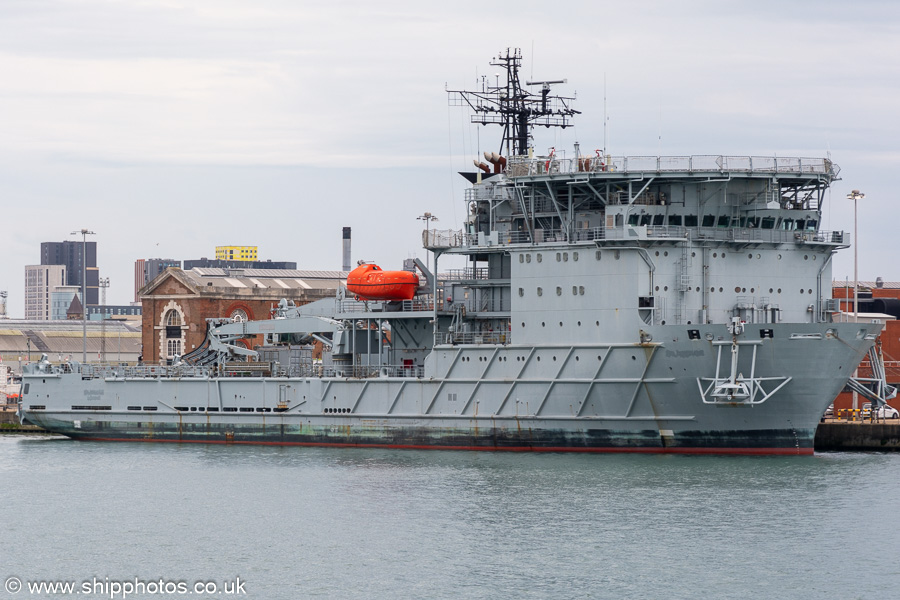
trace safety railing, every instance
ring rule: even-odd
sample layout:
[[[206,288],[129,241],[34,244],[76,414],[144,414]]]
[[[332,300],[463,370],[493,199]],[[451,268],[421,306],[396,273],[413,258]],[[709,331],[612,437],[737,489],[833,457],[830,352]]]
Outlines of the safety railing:
[[[533,235],[528,231],[492,232],[485,234],[467,234],[461,231],[430,231],[426,237],[426,248],[471,248],[502,245],[588,242],[600,240],[624,240],[638,238],[671,238],[701,240],[745,242],[790,243],[841,245],[849,243],[848,233],[841,231],[799,231],[775,229],[666,226],[618,226],[620,227],[575,229],[569,234],[562,230],[536,229]]]
[[[554,156],[522,157],[509,157],[506,176],[513,178],[517,177],[585,173],[658,173],[684,172],[688,173],[703,172],[719,173],[732,172],[826,175],[836,177],[840,170],[839,166],[825,158],[702,155],[692,156],[635,156],[560,158]]]
[[[498,345],[506,345],[511,343],[511,332],[507,331],[490,331],[486,332],[437,332],[435,335],[435,345],[479,345],[483,344]]]

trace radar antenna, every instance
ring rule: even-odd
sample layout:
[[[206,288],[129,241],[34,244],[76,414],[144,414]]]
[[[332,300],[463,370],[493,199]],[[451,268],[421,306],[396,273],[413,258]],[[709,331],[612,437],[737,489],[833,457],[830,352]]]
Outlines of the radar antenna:
[[[566,79],[546,81],[525,81],[526,86],[541,86],[540,94],[531,93],[522,88],[518,72],[522,62],[521,49],[517,48],[512,50],[508,48],[505,52],[492,60],[491,65],[505,69],[507,82],[502,83],[498,72],[493,86],[487,76],[482,76],[482,91],[448,90],[450,104],[454,106],[469,106],[474,112],[470,122],[483,125],[494,124],[503,125],[503,136],[499,152],[508,156],[527,156],[530,143],[532,126],[557,127],[565,128],[571,125],[570,118],[580,112],[569,107],[575,98],[552,95],[550,85],[566,83]]]

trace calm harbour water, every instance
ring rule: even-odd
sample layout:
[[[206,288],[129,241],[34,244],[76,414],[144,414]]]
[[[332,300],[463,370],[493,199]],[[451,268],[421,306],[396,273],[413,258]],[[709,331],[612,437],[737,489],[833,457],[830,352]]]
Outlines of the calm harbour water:
[[[240,576],[247,598],[873,598],[896,597],[900,579],[897,494],[900,489],[900,454],[820,454],[813,457],[718,457],[493,453],[72,442],[65,439],[0,435],[0,501],[5,510],[0,553],[0,581],[13,575],[23,581],[156,581],[213,582],[222,587]],[[201,598],[206,595],[175,593],[126,597]],[[6,598],[66,597],[29,594],[27,588]],[[103,591],[79,598],[110,597]]]

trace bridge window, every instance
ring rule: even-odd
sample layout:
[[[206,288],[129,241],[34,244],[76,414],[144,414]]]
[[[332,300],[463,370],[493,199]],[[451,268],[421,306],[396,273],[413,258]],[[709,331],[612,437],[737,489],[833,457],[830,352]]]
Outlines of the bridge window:
[[[702,225],[704,227],[713,227],[715,224],[715,216],[713,215],[705,215],[703,216]]]

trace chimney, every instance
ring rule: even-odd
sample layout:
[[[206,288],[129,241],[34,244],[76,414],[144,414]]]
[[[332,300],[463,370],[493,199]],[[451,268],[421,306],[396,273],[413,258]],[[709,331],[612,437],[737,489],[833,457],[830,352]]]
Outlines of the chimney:
[[[881,289],[884,287],[884,283],[883,278],[879,276],[876,280],[876,288]]]
[[[342,237],[343,243],[343,262],[342,271],[351,271],[351,227],[343,227]]]

